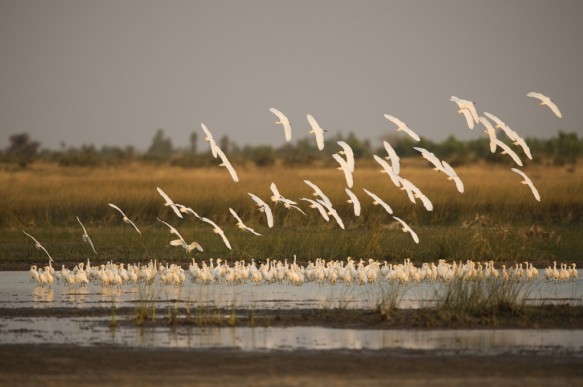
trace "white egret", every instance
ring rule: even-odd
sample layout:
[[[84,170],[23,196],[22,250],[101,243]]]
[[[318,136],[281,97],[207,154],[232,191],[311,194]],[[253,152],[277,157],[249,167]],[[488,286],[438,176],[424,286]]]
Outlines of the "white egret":
[[[383,168],[383,169],[379,171],[382,173],[386,173],[397,188],[401,186],[401,178],[395,173],[393,168],[389,165],[387,161],[376,155],[373,155],[373,157]]]
[[[515,145],[516,145],[520,146],[527,157],[531,160],[532,160],[532,156],[530,150],[530,149],[523,138],[519,136],[517,136],[517,139],[512,143]]]
[[[344,231],[345,227],[344,224],[342,220],[339,216],[337,212],[334,208],[330,206],[326,206],[327,210],[327,213],[333,217],[336,221],[340,228],[342,228]],[[324,205],[326,204],[322,203],[320,204]]]
[[[204,131],[205,135],[204,139],[202,139],[206,142],[209,142],[211,148],[211,152],[214,158],[217,158],[218,153],[217,151],[219,148],[214,139],[211,133],[208,129],[204,123],[201,123],[202,130]]]
[[[248,231],[258,236],[262,236],[262,234],[258,233],[253,229],[245,225],[241,219],[235,211],[231,208],[228,208],[230,212],[237,221],[236,225],[239,229],[243,230]]]
[[[458,105],[459,111],[458,109],[458,114],[463,114],[467,122],[467,124],[470,129],[473,129],[474,123],[479,123],[479,118],[477,112],[475,108],[475,103],[471,101],[458,98],[459,97],[451,96],[450,101],[454,102]]]
[[[444,167],[444,171],[448,176],[448,180],[453,180],[455,184],[457,189],[460,193],[464,193],[464,185],[463,183],[455,171],[446,161],[442,161],[443,167]]]
[[[238,176],[235,170],[229,161],[227,157],[221,149],[217,147],[216,151],[218,155],[222,162],[219,165],[219,167],[225,167],[229,172],[234,182],[238,182],[239,180]]]
[[[35,245],[36,249],[43,250],[49,258],[49,262],[53,262],[54,261],[48,252],[34,237],[23,230],[23,233],[32,239],[35,243]],[[35,267],[36,269],[36,266]]]
[[[488,119],[492,120],[495,124],[494,128],[502,130],[510,140],[515,141],[516,141],[517,137],[517,133],[513,130],[504,122],[501,119],[494,115],[490,113],[486,112],[484,112],[484,114]]]
[[[373,205],[381,205],[389,214],[393,214],[393,211],[390,206],[379,197],[375,194],[371,192],[364,188],[363,189],[372,199],[373,197]]]
[[[323,150],[324,146],[324,140],[323,133],[327,131],[323,129],[322,129],[312,115],[308,114],[307,115],[307,119],[312,129],[307,133],[311,134],[315,134],[314,135],[316,139],[317,146],[319,150]]]
[[[89,243],[91,247],[95,254],[97,254],[97,253],[94,247],[93,243],[90,238],[84,226],[81,222],[79,218],[80,217],[76,217],[83,230],[82,240],[85,242]]]
[[[399,217],[393,216],[394,219],[401,223],[403,232],[409,232],[415,243],[419,244],[419,239],[416,233],[411,229],[407,223],[406,223],[401,219]]]
[[[343,171],[347,186],[350,188],[353,186],[353,179],[352,172],[351,172],[349,164],[339,155],[335,153],[331,156],[339,163],[340,166],[336,169]]]
[[[412,148],[420,152],[423,158],[424,158],[431,163],[434,167],[433,169],[437,171],[440,171],[445,173],[445,170],[441,160],[435,156],[435,154],[431,152],[424,148],[418,147],[414,147]]]
[[[271,210],[268,204],[266,203],[261,199],[255,195],[251,193],[247,193],[256,203],[259,209],[259,211],[265,213],[267,219],[268,227],[271,228],[273,227],[273,215]]]
[[[328,207],[332,207],[332,204],[329,198],[323,193],[319,187],[310,181],[308,180],[304,180],[304,183],[310,186],[314,191],[313,195],[315,196],[319,196],[325,204]]]
[[[115,209],[120,212],[123,218],[121,219],[126,223],[131,224],[139,234],[141,234],[140,230],[137,227],[125,214],[119,207],[114,204],[110,203],[108,203],[109,206]]]
[[[516,168],[511,168],[512,171],[522,176],[524,180],[520,183],[528,185],[532,192],[536,200],[540,202],[540,197],[539,193],[537,189],[534,185],[529,177],[522,171]]]
[[[183,218],[183,217],[176,205],[170,198],[161,188],[157,187],[157,190],[161,196],[165,199],[166,203],[165,202],[164,206],[169,206],[175,213],[179,218]]]
[[[549,107],[556,116],[560,118],[562,117],[562,115],[556,104],[549,97],[537,92],[528,92],[527,96],[539,99],[541,101],[539,105],[543,106],[545,105]]]
[[[495,129],[486,117],[479,117],[480,124],[481,122],[484,127],[485,127],[484,132],[488,135],[490,142],[489,141],[490,149],[491,153],[495,153],[496,149],[496,133]]]
[[[420,141],[420,140],[419,136],[404,123],[404,122],[397,118],[393,116],[388,114],[384,114],[384,117],[388,120],[392,122],[396,125],[397,125],[397,131],[402,131],[406,133],[413,139],[416,141]]]
[[[346,158],[346,162],[350,170],[350,172],[354,172],[354,168],[355,164],[354,155],[353,151],[349,144],[343,141],[337,141],[337,144],[341,146],[343,148],[341,151],[337,152],[339,155],[344,155]]]
[[[361,205],[359,200],[356,196],[349,188],[345,188],[345,191],[349,197],[349,198],[346,203],[351,203],[353,206],[353,208],[355,216],[359,216],[361,212]]]
[[[410,181],[402,177],[401,182],[402,185],[401,190],[405,190],[409,198],[412,203],[416,204],[416,198],[419,198],[422,202],[427,211],[432,211],[433,207],[432,203],[426,195],[424,195],[420,189]]]
[[[276,185],[272,182],[270,186],[271,192],[272,190],[273,195],[271,198],[272,201],[277,204],[279,202],[283,203],[284,207],[289,208],[287,209],[293,208],[297,210],[303,214],[306,215],[304,211],[297,207],[297,202],[293,201],[282,196],[279,192]]]
[[[282,112],[277,109],[273,108],[268,109],[278,117],[279,121],[276,121],[275,124],[279,124],[283,126],[285,134],[285,138],[287,142],[291,142],[291,128],[290,123],[288,119]]]
[[[193,242],[189,244],[187,244],[183,237],[180,234],[175,228],[166,222],[161,220],[158,218],[156,219],[163,223],[170,228],[170,233],[171,233],[175,234],[179,239],[172,240],[169,245],[175,246],[179,246],[183,247],[189,254],[192,250],[196,249],[202,253],[203,249],[201,245],[196,242]]]
[[[174,204],[180,209],[178,210],[182,213],[189,214],[193,215],[199,219],[201,219],[200,215],[199,215],[191,208],[181,204]]]
[[[496,145],[502,149],[501,154],[508,154],[514,161],[517,165],[522,166],[523,166],[523,164],[519,156],[507,145],[501,141],[497,139],[496,141]]]
[[[388,141],[383,141],[383,143],[384,147],[388,154],[388,157],[385,157],[386,160],[390,160],[391,162],[391,166],[395,174],[398,175],[400,172],[400,159],[393,148]]]
[[[220,235],[224,243],[229,250],[231,250],[231,246],[230,243],[226,237],[223,230],[215,223],[211,220],[205,217],[202,217],[201,220],[213,226],[213,232]]]
[[[301,198],[299,199],[307,202],[310,203],[309,207],[312,208],[316,208],[320,213],[323,218],[327,221],[331,220],[330,219],[324,205],[315,200],[307,198]]]

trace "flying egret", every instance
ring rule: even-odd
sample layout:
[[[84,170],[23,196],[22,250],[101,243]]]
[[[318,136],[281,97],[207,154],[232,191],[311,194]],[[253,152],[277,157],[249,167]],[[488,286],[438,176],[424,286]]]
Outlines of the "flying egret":
[[[213,232],[220,235],[224,243],[229,250],[231,250],[231,246],[230,243],[226,237],[224,231],[215,223],[211,220],[205,217],[202,217],[201,220],[213,226]]]
[[[354,172],[354,168],[355,164],[354,155],[353,151],[349,144],[343,141],[337,141],[337,144],[341,146],[343,148],[341,151],[337,152],[339,155],[344,155],[346,158],[346,162],[350,170],[350,172]]]
[[[246,231],[248,231],[258,236],[262,236],[262,234],[258,233],[253,229],[245,225],[241,219],[235,211],[231,208],[228,208],[230,212],[237,221],[236,226],[240,229]]]
[[[345,202],[353,204],[353,208],[355,216],[359,216],[361,212],[361,205],[359,200],[356,196],[349,188],[345,188],[345,191],[349,197],[349,199]]]
[[[453,180],[455,184],[457,189],[460,193],[464,193],[464,185],[463,183],[453,168],[446,161],[442,161],[443,167],[444,167],[444,171],[448,176],[448,180]]]
[[[141,233],[139,229],[137,227],[125,214],[119,207],[114,204],[110,203],[108,203],[109,206],[115,209],[120,212],[123,218],[121,219],[126,223],[131,224],[140,235],[141,235]]]
[[[540,202],[540,196],[538,191],[534,185],[531,180],[525,173],[520,170],[516,168],[511,168],[512,171],[522,176],[524,180],[520,182],[529,186],[536,200]]]
[[[268,109],[278,117],[279,121],[276,121],[275,124],[279,124],[283,126],[285,133],[285,138],[287,142],[291,142],[291,128],[290,123],[288,119],[282,112],[277,109],[273,108]]]
[[[312,208],[316,208],[320,213],[323,218],[328,222],[330,219],[324,205],[315,200],[307,198],[301,198],[299,199],[307,202],[310,203],[309,207]]]
[[[347,186],[350,188],[353,186],[353,179],[352,172],[351,172],[349,164],[339,155],[335,153],[331,156],[339,163],[340,166],[336,169],[343,171]]]
[[[389,214],[393,214],[393,211],[390,206],[379,197],[375,194],[371,192],[364,188],[363,189],[372,199],[373,197],[373,205],[378,205],[380,204]]]
[[[200,215],[199,215],[191,208],[181,204],[174,204],[180,209],[178,210],[182,213],[189,214],[193,215],[199,219],[201,219]]]
[[[161,188],[157,187],[157,190],[161,196],[165,199],[166,203],[165,202],[164,206],[168,206],[172,208],[172,209],[179,218],[183,218],[183,217],[176,205],[170,198]]]
[[[520,146],[527,157],[531,160],[532,160],[532,156],[530,150],[530,149],[523,138],[519,136],[518,135],[516,141],[513,142],[514,145],[516,145]]]
[[[202,253],[203,249],[201,245],[196,242],[193,242],[189,244],[187,244],[183,237],[180,234],[175,228],[166,222],[161,220],[158,218],[156,219],[163,223],[170,228],[170,233],[176,234],[175,235],[180,239],[171,240],[170,245],[175,246],[179,246],[183,247],[189,254],[192,250],[196,249]]]
[[[283,203],[284,207],[289,208],[287,209],[293,208],[297,210],[303,214],[306,215],[304,211],[297,207],[297,202],[293,201],[282,196],[279,192],[274,182],[270,185],[271,192],[272,190],[273,195],[271,198],[272,201],[277,204],[279,202]]]
[[[327,214],[332,216],[336,221],[340,228],[342,228],[344,231],[345,227],[344,224],[342,220],[339,216],[336,210],[331,206],[327,206],[325,203],[321,202],[319,203],[325,206],[327,210]]]
[[[420,139],[418,135],[412,130],[403,122],[399,119],[395,117],[388,114],[384,114],[384,117],[388,120],[392,122],[396,125],[397,125],[397,131],[402,131],[406,133],[413,139],[416,141],[420,141]]]
[[[211,152],[214,158],[217,158],[218,153],[217,150],[219,148],[214,139],[211,133],[208,129],[204,123],[201,123],[202,130],[204,131],[205,135],[204,140],[205,142],[209,142],[211,148]]]
[[[537,92],[528,92],[527,96],[539,99],[541,101],[539,105],[543,106],[545,105],[549,107],[556,116],[560,118],[562,117],[562,115],[560,111],[554,102],[549,97]]]
[[[32,239],[35,243],[36,250],[37,249],[42,250],[46,253],[49,258],[49,262],[54,262],[54,261],[48,252],[34,237],[23,230],[23,233]]]
[[[441,160],[435,156],[435,154],[431,152],[424,148],[418,147],[414,147],[412,148],[420,152],[423,158],[424,158],[431,163],[434,167],[433,169],[437,171],[440,171],[445,173],[444,165],[443,165]]]
[[[433,211],[433,204],[427,196],[423,194],[421,190],[409,180],[401,177],[401,183],[402,185],[401,190],[405,190],[409,198],[412,203],[416,204],[416,200],[417,198],[421,200],[423,205],[427,211]]]
[[[256,203],[259,209],[259,211],[265,213],[267,219],[268,227],[271,228],[273,227],[273,215],[271,210],[268,204],[266,203],[261,199],[255,195],[251,193],[247,193]]]
[[[507,145],[501,141],[497,139],[496,141],[496,145],[502,149],[501,154],[508,154],[514,161],[517,165],[522,166],[523,166],[523,164],[521,160],[517,154]]]
[[[394,219],[401,223],[403,232],[409,232],[415,243],[419,244],[419,239],[416,233],[411,229],[407,223],[406,223],[401,219],[399,217],[393,216]]]
[[[494,128],[502,130],[510,140],[515,141],[516,141],[518,134],[507,125],[506,123],[496,116],[490,113],[486,112],[484,112],[484,114],[488,119],[492,120],[495,124]]]
[[[90,238],[84,226],[81,222],[79,218],[80,217],[76,217],[83,230],[82,240],[85,242],[89,243],[91,247],[95,254],[97,254],[97,253],[94,247],[93,243]]]
[[[496,149],[496,133],[495,129],[490,122],[486,117],[479,117],[479,120],[485,128],[484,131],[488,136],[490,141],[489,144],[491,153],[495,153]]]
[[[479,118],[477,112],[475,108],[475,103],[471,101],[458,98],[459,97],[451,96],[450,101],[454,102],[458,105],[459,111],[458,109],[458,114],[463,114],[467,122],[468,128],[473,129],[474,123],[479,123]]]
[[[323,193],[319,187],[310,181],[308,180],[304,180],[304,183],[310,186],[314,191],[313,195],[315,196],[319,196],[326,205],[328,207],[332,207],[332,204],[329,198]]]
[[[217,147],[216,151],[222,162],[218,165],[221,167],[225,167],[229,172],[234,182],[238,182],[239,180],[238,176],[235,170],[224,153],[221,149]]]
[[[382,173],[386,173],[390,178],[393,183],[396,187],[400,187],[401,185],[401,178],[395,173],[393,168],[389,165],[387,161],[376,155],[373,155],[373,157],[383,168],[383,169],[379,171]]]
[[[383,141],[383,143],[384,147],[388,154],[388,157],[385,157],[386,160],[390,160],[391,162],[391,166],[395,174],[398,175],[400,172],[400,160],[398,156],[393,148],[388,141]]]
[[[311,134],[315,134],[314,135],[316,139],[317,146],[319,150],[323,150],[324,146],[324,140],[323,133],[327,131],[323,129],[322,129],[312,115],[308,114],[307,115],[307,119],[312,129],[307,133]]]

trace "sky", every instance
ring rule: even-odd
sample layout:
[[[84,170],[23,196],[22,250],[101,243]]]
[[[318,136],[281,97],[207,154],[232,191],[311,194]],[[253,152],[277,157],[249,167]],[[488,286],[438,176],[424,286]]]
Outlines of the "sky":
[[[305,115],[311,113],[330,136],[352,132],[373,142],[394,131],[394,126],[382,116],[387,113],[399,118],[420,135],[439,142],[451,135],[464,140],[484,136],[479,127],[470,130],[450,99],[451,95],[474,101],[479,113],[487,111],[500,117],[523,137],[549,138],[561,130],[582,135],[583,43],[583,1],[500,0],[306,1],[249,0],[245,1],[54,0],[40,1],[0,0],[0,148],[8,147],[10,134],[26,132],[44,148],[59,149],[61,145],[132,146],[145,151],[157,130],[162,128],[176,147],[188,147],[191,132],[197,132],[202,139],[201,123],[205,123],[216,138],[226,135],[240,145],[282,145],[285,141],[283,131],[268,108],[276,107],[291,119],[293,141],[306,136],[310,128]],[[561,120],[525,94],[534,90],[550,96],[563,112]]]

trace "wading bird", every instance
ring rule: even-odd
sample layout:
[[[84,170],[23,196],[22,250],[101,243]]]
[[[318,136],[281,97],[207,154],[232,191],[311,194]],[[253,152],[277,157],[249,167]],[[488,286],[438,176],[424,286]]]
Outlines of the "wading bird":
[[[419,136],[404,123],[404,122],[397,118],[393,116],[388,114],[384,114],[384,117],[388,120],[392,122],[396,125],[397,125],[397,131],[402,131],[406,133],[413,139],[416,141],[420,141],[420,140]]]
[[[282,112],[277,109],[273,108],[268,109],[278,117],[279,121],[276,121],[275,124],[278,124],[283,126],[285,134],[285,138],[287,142],[291,142],[291,128],[290,123],[288,119]]]
[[[554,102],[549,97],[537,92],[528,92],[527,96],[539,99],[541,101],[540,104],[542,106],[548,106],[557,117],[561,118],[562,116],[561,112],[560,111]]]
[[[83,230],[82,240],[85,242],[89,243],[91,247],[95,254],[97,254],[97,253],[94,247],[93,243],[90,238],[84,226],[81,222],[79,218],[80,217],[76,217]]]
[[[123,218],[121,219],[126,223],[131,224],[140,235],[141,235],[141,233],[139,229],[137,227],[125,214],[119,207],[114,204],[110,203],[108,203],[109,206],[115,209],[120,212]]]
[[[540,196],[538,191],[534,185],[531,180],[525,173],[520,170],[515,168],[511,168],[512,171],[522,176],[524,180],[520,183],[528,185],[531,190],[533,194],[533,195],[537,201],[540,201]]]

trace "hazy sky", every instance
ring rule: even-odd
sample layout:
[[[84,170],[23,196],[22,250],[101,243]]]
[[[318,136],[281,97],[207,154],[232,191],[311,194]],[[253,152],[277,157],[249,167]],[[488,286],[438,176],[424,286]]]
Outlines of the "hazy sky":
[[[523,136],[549,137],[561,130],[583,134],[583,22],[583,0],[419,1],[149,1],[143,0],[55,1],[0,0],[0,148],[6,148],[10,134],[27,132],[47,148],[57,149],[63,141],[70,147],[85,144],[148,147],[157,128],[163,128],[176,146],[188,146],[190,132],[199,130],[203,121],[217,138],[225,134],[240,144],[283,144],[283,132],[268,109],[276,106],[291,119],[294,140],[304,136],[309,129],[305,114],[311,113],[330,134],[353,132],[374,142],[394,128],[383,116],[384,112],[399,117],[420,135],[439,141],[452,134],[459,138],[476,138],[483,135],[479,129],[469,130],[449,98],[453,95],[478,102],[477,109],[498,115]],[[552,97],[564,114],[560,120],[525,93],[536,90]]]

